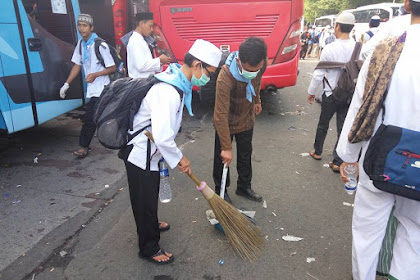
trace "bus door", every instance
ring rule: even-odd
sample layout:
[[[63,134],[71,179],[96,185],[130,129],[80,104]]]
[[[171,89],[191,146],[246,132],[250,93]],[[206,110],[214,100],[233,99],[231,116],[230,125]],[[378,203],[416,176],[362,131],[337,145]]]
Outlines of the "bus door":
[[[77,33],[76,16],[79,12],[79,8],[77,0],[22,0],[23,6],[19,9],[22,26],[22,31],[21,36],[25,44],[28,60],[30,75],[30,81],[33,87],[32,100],[35,104],[36,116],[36,124],[40,124],[69,111],[82,105],[84,101],[84,93],[81,75],[73,80],[67,93],[64,101],[59,98],[59,91],[61,87],[65,82],[70,72],[73,65],[71,58],[78,40]]]
[[[16,4],[13,0],[8,0],[3,2],[0,11],[0,108],[1,114],[0,125],[0,129],[6,130],[10,133],[14,132],[23,128],[30,127],[35,124],[33,110],[31,103],[30,89],[27,77],[21,39],[19,35],[19,26],[15,10]]]

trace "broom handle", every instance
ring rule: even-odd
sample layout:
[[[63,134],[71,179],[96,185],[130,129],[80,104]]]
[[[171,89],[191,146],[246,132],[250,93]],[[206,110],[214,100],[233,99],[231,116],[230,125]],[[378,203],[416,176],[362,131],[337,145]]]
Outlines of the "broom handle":
[[[187,175],[198,185],[196,186],[200,186],[201,185],[201,181],[192,173]],[[144,134],[153,142],[154,142],[154,140],[152,134],[148,131],[146,130]]]

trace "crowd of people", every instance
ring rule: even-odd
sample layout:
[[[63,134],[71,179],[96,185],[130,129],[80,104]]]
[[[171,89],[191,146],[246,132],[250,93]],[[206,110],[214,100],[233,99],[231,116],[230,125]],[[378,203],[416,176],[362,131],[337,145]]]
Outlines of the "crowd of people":
[[[314,27],[306,29],[301,36],[302,46],[300,55],[302,59],[311,54],[319,55],[321,62],[342,63],[340,67],[320,67],[315,70],[308,91],[307,101],[312,105],[321,86],[321,110],[311,157],[318,161],[322,158],[324,143],[333,114],[337,117],[337,140],[330,165],[332,171],[340,173],[344,182],[348,180],[344,168],[350,164],[359,168],[359,184],[355,200],[352,231],[353,237],[353,279],[367,280],[374,279],[382,244],[388,223],[394,216],[398,221],[398,231],[393,238],[394,246],[388,279],[412,280],[420,278],[420,202],[404,197],[378,190],[362,167],[369,142],[381,123],[400,126],[420,132],[420,72],[414,69],[419,57],[417,47],[420,43],[420,0],[404,0],[406,10],[411,13],[405,24],[388,22],[386,29],[378,29],[377,18],[372,18],[371,29],[364,38],[365,45],[359,51],[351,33],[356,20],[351,13],[342,13],[338,18],[334,27],[328,27],[317,33]],[[158,220],[159,160],[163,157],[171,168],[178,167],[181,172],[190,174],[192,168],[190,162],[176,145],[175,138],[180,129],[184,105],[189,114],[193,115],[191,104],[193,86],[203,86],[211,79],[217,79],[213,122],[215,131],[213,175],[216,193],[220,193],[220,185],[223,166],[229,166],[233,158],[232,141],[236,141],[237,166],[238,178],[235,193],[254,201],[262,201],[262,197],[253,190],[251,161],[253,130],[256,115],[261,113],[260,87],[263,74],[267,65],[267,47],[263,39],[255,37],[248,38],[241,43],[239,50],[231,53],[226,60],[221,62],[222,53],[218,47],[205,40],[197,39],[184,57],[184,64],[171,63],[172,58],[165,55],[155,57],[153,42],[149,40],[153,25],[153,13],[146,12],[136,15],[136,28],[126,36],[128,75],[133,78],[146,78],[151,75],[159,81],[152,86],[134,117],[133,130],[128,133],[136,135],[123,149],[130,193],[131,204],[137,228],[139,256],[157,264],[167,264],[174,261],[174,256],[159,246],[160,232],[170,229],[170,224]],[[92,98],[87,107],[84,124],[80,136],[80,149],[74,152],[75,156],[83,158],[89,154],[89,146],[96,128],[93,119],[94,107],[105,85],[110,83],[109,74],[115,72],[116,66],[106,43],[102,41],[100,51],[105,64],[99,63],[93,45],[97,36],[94,32],[93,18],[85,13],[78,16],[78,29],[82,38],[76,46],[72,59],[74,65],[66,82],[60,90],[60,97],[64,98],[71,82],[83,68],[87,85],[87,97]],[[364,63],[360,70],[352,99],[345,103],[338,103],[336,98],[342,73],[341,67],[353,58]],[[135,134],[139,130],[148,130],[153,136],[155,142],[150,142],[145,133]],[[370,95],[374,95],[372,103],[366,101]],[[224,198],[231,203],[227,190]],[[217,77],[212,74],[222,67]],[[167,65],[167,69],[162,73],[162,65]],[[226,186],[231,186],[228,178]]]

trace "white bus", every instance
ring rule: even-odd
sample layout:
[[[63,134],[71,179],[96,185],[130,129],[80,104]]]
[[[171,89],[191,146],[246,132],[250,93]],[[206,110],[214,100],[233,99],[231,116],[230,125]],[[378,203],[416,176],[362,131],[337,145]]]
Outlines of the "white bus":
[[[315,19],[314,25],[316,26],[315,30],[318,31],[320,31],[327,26],[334,27],[336,19],[337,19],[337,15],[327,15]]]

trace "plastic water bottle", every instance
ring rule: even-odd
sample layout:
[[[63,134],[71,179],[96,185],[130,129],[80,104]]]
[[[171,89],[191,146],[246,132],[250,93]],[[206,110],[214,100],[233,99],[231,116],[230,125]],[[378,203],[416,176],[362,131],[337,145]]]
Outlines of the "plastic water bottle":
[[[357,187],[357,167],[354,165],[348,165],[344,167],[344,172],[346,176],[349,181],[345,183],[345,189],[348,194],[351,195],[353,194]]]
[[[163,158],[162,157],[159,161],[160,182],[159,194],[159,198],[162,203],[166,203],[170,202],[172,198],[172,194],[169,179],[169,171],[165,163]]]

